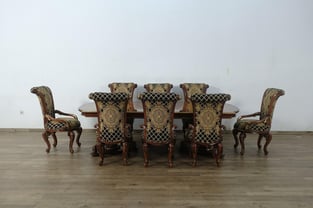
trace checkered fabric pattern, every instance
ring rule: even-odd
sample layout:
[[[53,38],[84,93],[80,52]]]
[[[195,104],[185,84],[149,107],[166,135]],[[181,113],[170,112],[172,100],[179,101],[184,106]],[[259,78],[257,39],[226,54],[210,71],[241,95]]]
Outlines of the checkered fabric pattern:
[[[228,94],[195,94],[191,96],[191,100],[193,104],[194,116],[194,122],[192,131],[189,131],[188,135],[189,139],[195,142],[200,144],[213,145],[218,143],[222,141],[221,128],[221,121],[223,109],[224,105],[226,101],[230,100],[231,96]]]
[[[172,93],[148,93],[146,92],[139,95],[139,99],[141,99],[143,103],[143,106],[145,118],[145,124],[146,128],[144,130],[144,135],[147,135],[144,139],[145,141],[153,143],[169,143],[171,139],[174,139],[173,126],[173,116],[176,102],[179,98],[178,94]]]
[[[126,93],[109,93],[99,92],[89,93],[89,98],[95,101],[102,101],[103,103],[108,102],[112,102],[119,103],[121,101],[127,101],[128,99],[128,94]]]
[[[122,93],[127,93],[127,94],[129,98],[127,106],[127,111],[133,111],[135,110],[133,104],[133,94],[136,87],[137,89],[137,84],[130,82],[113,82],[115,83],[111,83],[108,85],[111,91],[111,93],[119,93],[124,92]]]
[[[147,83],[149,84],[145,84],[144,87],[147,91],[147,92],[158,93],[170,93],[170,92],[173,87],[173,85],[169,83]]]
[[[266,125],[266,123],[262,121],[254,119],[240,119],[242,120],[238,120],[234,125],[234,128],[240,130],[238,131],[248,132],[253,132],[260,133],[269,132],[271,127],[270,125]]]
[[[104,143],[118,143],[124,141],[128,133],[126,129],[126,107],[128,99],[129,98],[127,93],[110,93],[96,92],[94,93],[90,93],[89,98],[94,100],[97,107],[98,115],[98,132],[99,140]]]
[[[209,87],[210,86],[204,83],[182,83],[184,84],[180,84],[180,86],[182,89],[184,93],[184,104],[183,111],[189,112],[193,112],[192,105],[192,101],[191,103],[190,97],[195,94],[205,94],[207,90]]]

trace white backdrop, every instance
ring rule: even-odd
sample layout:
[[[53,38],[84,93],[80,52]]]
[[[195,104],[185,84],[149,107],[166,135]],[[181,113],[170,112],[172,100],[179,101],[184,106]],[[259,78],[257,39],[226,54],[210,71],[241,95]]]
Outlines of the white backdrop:
[[[252,113],[259,110],[262,94],[267,87],[283,88],[287,92],[278,102],[275,111],[272,129],[284,131],[313,131],[313,86],[311,82],[313,71],[313,1],[307,0],[222,0],[138,0],[134,1],[108,0],[56,0],[52,1],[38,0],[0,0],[0,96],[1,100],[0,115],[0,128],[42,128],[42,119],[38,100],[30,91],[31,86],[48,85],[53,90],[56,107],[61,110],[78,114],[84,128],[92,128],[95,123],[94,119],[82,117],[77,110],[79,106],[90,101],[87,94],[94,91],[108,91],[108,83],[118,81],[130,81],[142,85],[149,82],[169,82],[175,85],[185,82],[206,82],[216,91],[229,93],[233,96],[230,102],[240,108],[240,114]],[[230,129],[235,119],[226,122]]]

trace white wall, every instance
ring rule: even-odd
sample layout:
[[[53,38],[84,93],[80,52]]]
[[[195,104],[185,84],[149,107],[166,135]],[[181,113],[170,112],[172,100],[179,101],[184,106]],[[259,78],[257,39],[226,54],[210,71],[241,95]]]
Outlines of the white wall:
[[[230,93],[232,97],[231,103],[238,106],[241,114],[258,112],[263,91],[268,87],[283,88],[287,93],[278,101],[273,122],[273,130],[298,131],[313,131],[313,86],[311,82],[313,71],[313,0],[215,0],[138,0],[134,1],[104,0],[56,0],[52,1],[36,0],[0,0],[0,96],[1,100],[0,115],[0,128],[42,128],[42,119],[37,98],[29,91],[32,86],[47,85],[51,87],[54,93],[56,107],[61,110],[78,114],[84,128],[92,128],[95,120],[81,116],[78,111],[79,106],[90,101],[87,94],[94,91],[108,91],[107,84],[116,81],[131,81],[141,85],[150,82],[170,82],[176,85],[183,82],[204,82],[221,92]],[[227,122],[230,129],[235,119]]]

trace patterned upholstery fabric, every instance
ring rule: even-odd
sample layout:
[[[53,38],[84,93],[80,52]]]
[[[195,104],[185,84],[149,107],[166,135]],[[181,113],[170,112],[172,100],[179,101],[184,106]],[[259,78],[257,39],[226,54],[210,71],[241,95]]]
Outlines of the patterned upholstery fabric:
[[[51,91],[49,87],[45,86],[42,86],[38,87],[33,87],[31,90],[31,92],[37,95],[39,99],[43,116],[44,116],[47,114],[54,118],[55,118],[54,105],[53,96]]]
[[[89,97],[90,99],[94,100],[97,107],[98,115],[98,132],[99,140],[104,143],[119,143],[124,141],[125,137],[128,133],[125,127],[126,123],[126,108],[129,97],[127,93],[108,93],[96,92],[90,94]]]
[[[129,97],[127,107],[127,111],[135,111],[135,109],[133,103],[133,94],[136,87],[137,89],[137,84],[133,83],[119,83],[115,82],[117,83],[111,83],[108,85],[111,91],[111,93],[119,93],[124,92],[122,93],[127,93],[128,97]]]
[[[260,114],[258,119],[241,119],[237,121],[234,125],[234,128],[238,130],[239,131],[260,133],[269,132],[271,128],[271,122],[275,106],[276,103],[279,97],[284,94],[283,90],[273,88],[269,88],[267,89],[266,89],[263,95]]]
[[[194,110],[194,122],[193,127],[194,125],[193,131],[189,132],[189,137],[193,142],[201,144],[206,144],[213,145],[222,141],[221,132],[221,121],[223,109],[224,105],[226,101],[230,100],[230,95],[226,94],[195,94],[191,96],[191,100],[193,104]]]
[[[149,84],[145,84],[144,87],[147,91],[147,92],[158,93],[170,93],[170,92],[173,87],[173,85],[169,83],[147,83]]]
[[[181,111],[188,112],[193,112],[192,103],[190,99],[192,95],[197,94],[205,94],[209,86],[209,85],[202,83],[184,83],[179,85],[182,89],[184,94],[184,103],[183,110]]]
[[[179,98],[178,94],[172,93],[149,93],[145,92],[145,93],[140,94],[139,99],[141,99],[143,103],[144,112],[145,116],[145,121],[144,140],[149,143],[169,143],[173,136],[173,116],[176,102]]]

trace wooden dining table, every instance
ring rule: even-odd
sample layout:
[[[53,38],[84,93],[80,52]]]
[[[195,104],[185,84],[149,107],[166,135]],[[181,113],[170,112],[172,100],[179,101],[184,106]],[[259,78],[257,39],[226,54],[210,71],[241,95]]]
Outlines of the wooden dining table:
[[[96,106],[94,102],[89,102],[79,107],[79,110],[83,116],[88,117],[96,117],[98,116]],[[235,117],[238,112],[239,112],[239,108],[231,104],[226,103],[223,110],[222,118],[227,119]],[[174,117],[175,119],[188,118],[192,117],[193,113],[191,112],[186,112],[182,111],[183,106],[183,102],[179,100],[176,104],[175,108]],[[139,100],[134,102],[134,107],[137,111],[127,111],[127,117],[130,118],[143,118],[144,115],[143,112],[142,102]]]

